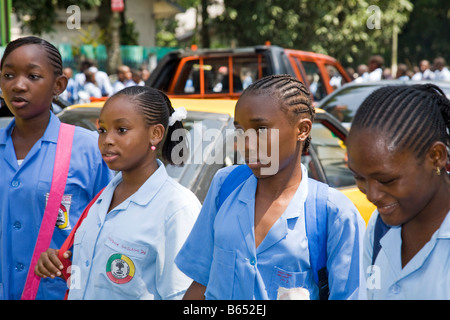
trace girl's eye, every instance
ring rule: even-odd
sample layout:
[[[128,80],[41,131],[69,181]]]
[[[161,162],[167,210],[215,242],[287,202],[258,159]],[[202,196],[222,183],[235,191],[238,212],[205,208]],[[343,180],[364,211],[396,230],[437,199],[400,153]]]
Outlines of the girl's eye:
[[[31,74],[29,77],[33,80],[35,80],[41,78],[41,76],[36,74]]]
[[[104,133],[107,131],[103,128],[98,128],[97,130],[99,134]]]
[[[118,129],[119,134],[120,133],[125,133],[129,130],[126,128],[122,128],[124,127]]]
[[[387,185],[392,183],[397,179],[390,179],[388,180],[379,180],[380,183],[384,185]]]
[[[13,75],[6,73],[2,76],[7,79],[10,79],[14,76]]]

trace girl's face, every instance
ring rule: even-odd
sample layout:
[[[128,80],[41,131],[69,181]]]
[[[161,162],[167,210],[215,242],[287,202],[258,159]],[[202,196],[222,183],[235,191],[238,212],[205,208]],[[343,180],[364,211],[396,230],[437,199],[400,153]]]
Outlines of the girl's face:
[[[52,100],[54,96],[63,92],[67,83],[67,79],[63,76],[55,76],[54,69],[48,60],[48,55],[43,47],[34,44],[24,45],[12,51],[4,60],[0,80],[0,87],[2,91],[2,95],[8,107],[16,118],[29,119],[45,114],[50,110]]]
[[[428,212],[427,207],[436,193],[439,185],[436,181],[437,177],[432,161],[425,160],[420,162],[414,154],[408,150],[398,151],[391,148],[382,133],[367,129],[362,129],[355,132],[347,139],[348,165],[350,169],[354,174],[358,187],[377,208],[384,222],[389,225],[396,226],[404,224],[422,212]]]
[[[248,138],[245,139],[245,160],[256,176],[267,175],[260,169],[277,168],[276,172],[272,171],[269,175],[274,174],[286,167],[290,165],[300,165],[302,143],[308,135],[311,128],[311,120],[303,118],[295,123],[288,116],[279,106],[279,101],[271,96],[248,94],[241,97],[236,104],[235,113],[235,128],[240,131],[245,133]],[[258,139],[252,142],[250,132],[254,132]],[[251,153],[256,154],[256,161],[251,160]],[[271,160],[267,164],[267,158]],[[263,143],[266,145],[259,145]]]
[[[152,126],[147,126],[143,115],[135,105],[135,102],[129,97],[121,95],[108,99],[101,111],[98,123],[99,138],[98,141],[100,151],[104,160],[110,169],[125,172],[140,168],[146,167],[152,163],[155,159],[155,155],[152,154],[151,147],[153,138],[151,132]]]

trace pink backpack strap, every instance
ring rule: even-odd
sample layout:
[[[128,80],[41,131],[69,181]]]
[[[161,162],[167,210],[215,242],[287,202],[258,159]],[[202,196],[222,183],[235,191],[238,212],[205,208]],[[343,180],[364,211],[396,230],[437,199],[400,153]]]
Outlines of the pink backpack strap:
[[[60,206],[64,192],[68,174],[71,156],[73,138],[75,127],[61,122],[57,143],[54,167],[50,192],[36,243],[29,268],[25,285],[21,299],[24,300],[34,300],[36,296],[39,286],[40,278],[34,274],[34,270],[41,253],[45,251],[49,248],[53,234]]]

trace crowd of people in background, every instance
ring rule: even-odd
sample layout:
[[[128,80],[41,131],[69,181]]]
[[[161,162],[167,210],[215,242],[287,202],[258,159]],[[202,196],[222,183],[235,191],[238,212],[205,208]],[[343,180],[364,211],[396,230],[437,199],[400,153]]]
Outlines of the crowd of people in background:
[[[450,72],[443,57],[436,57],[433,61],[433,63],[425,59],[420,61],[419,66],[412,66],[410,69],[405,63],[399,63],[397,66],[397,70],[395,74],[392,73],[392,69],[384,66],[384,60],[382,56],[378,55],[374,55],[369,59],[368,64],[362,64],[358,66],[356,71],[352,68],[348,68],[347,71],[356,83],[360,83],[364,82],[394,79],[405,81],[411,80],[415,81],[428,80],[450,81]]]
[[[104,99],[110,97],[115,93],[126,87],[138,85],[143,86],[150,75],[148,68],[145,64],[138,69],[133,69],[126,65],[120,65],[117,69],[115,75],[109,75],[105,72],[98,69],[93,61],[89,60],[84,60],[81,64],[79,72],[74,75],[74,70],[69,67],[64,67],[63,72],[69,80],[66,90],[59,97],[71,104],[83,103],[87,103],[97,99]]]

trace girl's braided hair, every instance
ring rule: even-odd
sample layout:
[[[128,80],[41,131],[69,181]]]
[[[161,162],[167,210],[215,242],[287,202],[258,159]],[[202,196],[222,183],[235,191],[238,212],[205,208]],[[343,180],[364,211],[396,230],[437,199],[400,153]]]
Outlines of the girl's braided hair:
[[[383,131],[391,142],[392,146],[398,149],[410,149],[420,158],[435,141],[442,141],[449,149],[450,145],[449,129],[450,125],[450,101],[446,97],[444,93],[438,86],[430,84],[422,85],[399,85],[383,87],[375,91],[364,100],[355,115],[350,132],[355,131],[359,128],[373,128]]]
[[[271,96],[277,98],[280,102],[279,106],[281,110],[288,114],[289,118],[296,122],[298,115],[305,113],[309,114],[309,118],[314,122],[315,110],[311,103],[310,92],[302,82],[290,75],[286,74],[282,74],[280,75],[272,75],[259,79],[246,88],[242,95],[242,96],[252,94],[262,94]],[[309,148],[311,138],[309,135],[303,146],[303,152],[307,152]]]
[[[37,37],[31,36],[19,38],[9,43],[5,49],[3,56],[0,62],[0,71],[3,67],[3,62],[10,53],[21,46],[34,44],[42,46],[45,50],[47,54],[47,58],[54,69],[54,73],[57,77],[63,74],[62,65],[63,65],[61,55],[58,49],[53,45],[49,42],[43,39]]]

